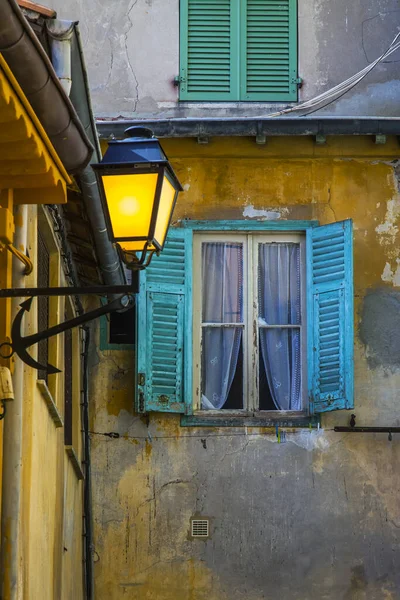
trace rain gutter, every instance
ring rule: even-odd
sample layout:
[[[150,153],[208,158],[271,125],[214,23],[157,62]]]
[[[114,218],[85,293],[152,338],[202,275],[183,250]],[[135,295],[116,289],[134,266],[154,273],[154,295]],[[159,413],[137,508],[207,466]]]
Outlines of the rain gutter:
[[[93,152],[93,147],[83,127],[75,110],[55,72],[53,67],[45,51],[21,11],[15,0],[0,0],[0,51],[14,75],[44,128],[67,171],[71,174],[79,172],[88,164]]]
[[[122,138],[125,129],[132,126],[144,126],[150,128],[157,137],[173,138],[196,137],[237,136],[273,136],[348,135],[400,135],[400,118],[382,117],[280,117],[276,118],[258,117],[209,117],[205,118],[185,118],[126,120],[97,120],[97,127],[101,138],[105,139]]]

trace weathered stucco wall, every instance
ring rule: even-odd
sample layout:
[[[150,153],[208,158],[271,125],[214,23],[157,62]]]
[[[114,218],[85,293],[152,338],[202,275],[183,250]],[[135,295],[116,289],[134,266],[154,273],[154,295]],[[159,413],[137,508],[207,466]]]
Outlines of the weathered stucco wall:
[[[95,578],[97,599],[166,600],[255,600],[278,598],[285,600],[396,600],[400,595],[399,492],[400,440],[395,434],[391,443],[386,435],[340,434],[332,431],[334,424],[349,424],[350,412],[342,411],[322,416],[322,431],[288,431],[286,443],[278,444],[274,431],[264,428],[181,428],[178,416],[152,414],[148,420],[133,413],[134,354],[126,351],[98,351],[93,344],[91,359],[91,391]],[[400,258],[399,234],[400,200],[396,171],[397,139],[390,139],[385,146],[375,146],[370,138],[329,138],[326,147],[315,146],[313,139],[272,138],[266,146],[257,146],[252,139],[213,139],[208,146],[198,145],[195,140],[165,140],[163,144],[186,190],[179,199],[175,218],[313,218],[325,223],[348,218],[354,219],[355,281],[355,410],[358,425],[400,425],[400,358],[397,344]],[[196,514],[211,518],[211,537],[207,542],[189,539],[190,518]],[[104,435],[112,431],[121,435],[117,439]]]
[[[23,378],[23,409],[20,415],[22,436],[22,462],[20,524],[20,535],[18,541],[19,563],[19,580],[16,594],[18,598],[49,600],[81,600],[84,596],[83,546],[83,482],[79,479],[65,448],[63,423],[64,411],[64,396],[63,373],[49,376],[48,387],[52,396],[53,404],[38,382],[38,372],[25,364]],[[26,277],[26,287],[37,287],[37,211],[43,216],[42,207],[31,205],[28,210],[28,252],[33,261],[34,268],[32,273]],[[73,416],[74,428],[73,444],[78,462],[82,461],[80,410],[80,395],[79,370],[75,370],[74,374],[78,388],[78,396],[74,396]],[[50,285],[66,285],[60,266],[60,258],[54,247],[49,246],[52,267]],[[52,339],[49,345],[49,361],[63,370],[63,341],[60,336]],[[37,331],[37,319],[36,300],[24,318],[22,328],[22,335],[28,335]],[[59,322],[63,320],[64,310],[64,298],[54,298],[50,310],[50,319]],[[49,227],[41,233],[54,240],[54,236]],[[37,356],[37,345],[29,349],[32,356]],[[76,357],[79,363],[79,344],[75,345]],[[4,575],[5,582],[9,577],[9,571],[6,567]],[[3,540],[8,534],[7,525]]]
[[[174,77],[179,74],[179,0],[120,0],[113,2],[106,0],[51,0],[45,4],[57,10],[59,19],[79,20],[96,117],[182,116],[238,114],[258,115],[277,110],[277,104],[236,103],[178,104],[178,90],[173,84]],[[351,3],[346,0],[298,0],[298,71],[304,82],[298,100],[306,100],[341,82],[365,67],[385,51],[396,34],[400,9],[397,0],[357,0]],[[372,115],[399,116],[398,98],[400,91],[398,75],[399,52],[392,55],[351,92],[325,110],[336,115]]]

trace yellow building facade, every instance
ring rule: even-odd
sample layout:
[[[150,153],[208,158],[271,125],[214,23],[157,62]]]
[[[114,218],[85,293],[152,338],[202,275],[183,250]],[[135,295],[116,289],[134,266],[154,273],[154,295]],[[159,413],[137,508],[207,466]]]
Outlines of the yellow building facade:
[[[81,334],[74,330],[68,351],[72,352],[72,388],[68,391],[70,420],[68,437],[65,432],[66,382],[64,373],[52,374],[45,381],[42,374],[22,363],[18,356],[1,360],[1,365],[9,368],[12,374],[14,399],[7,402],[0,433],[2,488],[1,554],[2,564],[2,599],[22,599],[84,598],[83,536],[83,484],[80,404],[81,400]],[[39,261],[38,238],[42,238],[46,252],[49,286],[66,285],[59,240],[55,235],[49,212],[42,204],[59,204],[67,201],[67,187],[71,180],[38,119],[4,59],[0,54],[0,287],[38,287]],[[0,343],[10,341],[11,322],[24,298],[0,300]],[[63,320],[66,313],[74,313],[75,307],[65,298],[51,298],[48,305],[47,316],[49,326]],[[50,340],[46,352],[50,363],[65,371],[65,340],[60,336]],[[32,309],[23,318],[22,336],[38,331],[38,307],[35,299]],[[38,349],[33,347],[28,350],[36,357]]]
[[[210,138],[209,144],[198,144],[196,139],[163,139],[162,144],[185,190],[178,199],[172,225],[179,228],[183,219],[260,221],[317,220],[323,225],[352,218],[354,230],[354,365],[355,409],[322,414],[319,429],[283,427],[286,443],[278,443],[275,428],[251,427],[183,427],[179,415],[156,413],[140,416],[134,412],[135,351],[101,348],[98,324],[96,357],[91,374],[93,401],[91,416],[94,514],[95,586],[97,599],[200,600],[236,600],[338,598],[398,598],[398,480],[399,444],[395,433],[391,442],[386,435],[336,433],[335,425],[349,425],[350,413],[356,413],[357,425],[394,426],[399,423],[400,356],[395,332],[400,324],[400,253],[399,238],[400,206],[397,137],[388,137],[383,144],[376,144],[373,136],[328,136],[324,145],[317,145],[313,136],[295,137],[268,137],[266,145],[256,145],[253,137]],[[189,531],[192,518],[209,518],[211,533],[207,540],[194,540]]]

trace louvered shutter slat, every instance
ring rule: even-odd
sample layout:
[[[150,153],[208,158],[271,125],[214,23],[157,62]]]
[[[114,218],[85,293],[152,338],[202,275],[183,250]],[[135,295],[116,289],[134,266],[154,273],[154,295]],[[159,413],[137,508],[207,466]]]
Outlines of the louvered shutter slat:
[[[181,6],[180,17],[181,21],[180,78],[180,100],[237,100],[239,95],[238,72],[238,59],[239,45],[237,40],[238,32],[238,15],[239,7],[238,0],[181,0]]]
[[[191,232],[183,229],[171,230],[169,232],[163,252],[157,257],[153,257],[151,264],[141,275],[138,309],[138,381],[137,408],[138,412],[161,411],[159,412],[190,413],[192,408],[190,375],[191,349]]]
[[[353,283],[352,260],[352,224],[349,220],[311,229],[307,233],[307,247],[308,333],[308,352],[307,356],[310,408],[311,412],[320,412],[353,407]]]
[[[242,29],[241,94],[241,100],[266,101],[297,101],[297,25],[296,0],[247,0],[243,5]]]

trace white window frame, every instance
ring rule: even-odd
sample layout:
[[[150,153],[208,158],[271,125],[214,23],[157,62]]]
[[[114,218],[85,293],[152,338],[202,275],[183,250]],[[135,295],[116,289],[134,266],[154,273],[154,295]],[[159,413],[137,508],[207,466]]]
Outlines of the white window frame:
[[[305,235],[300,233],[268,231],[264,233],[257,231],[242,231],[238,230],[230,232],[194,232],[193,241],[193,398],[194,414],[201,416],[255,416],[269,418],[277,415],[296,416],[308,414],[307,389],[307,355],[306,274]],[[258,391],[259,339],[257,279],[257,244],[267,242],[284,242],[299,243],[300,247],[301,282],[301,323],[300,327],[301,341],[302,411],[263,411],[258,409]],[[243,356],[243,409],[229,410],[230,409],[208,410],[201,409],[201,362],[202,298],[201,288],[202,284],[202,268],[201,247],[203,242],[234,242],[243,244],[243,279],[245,292],[243,311],[244,317]]]

